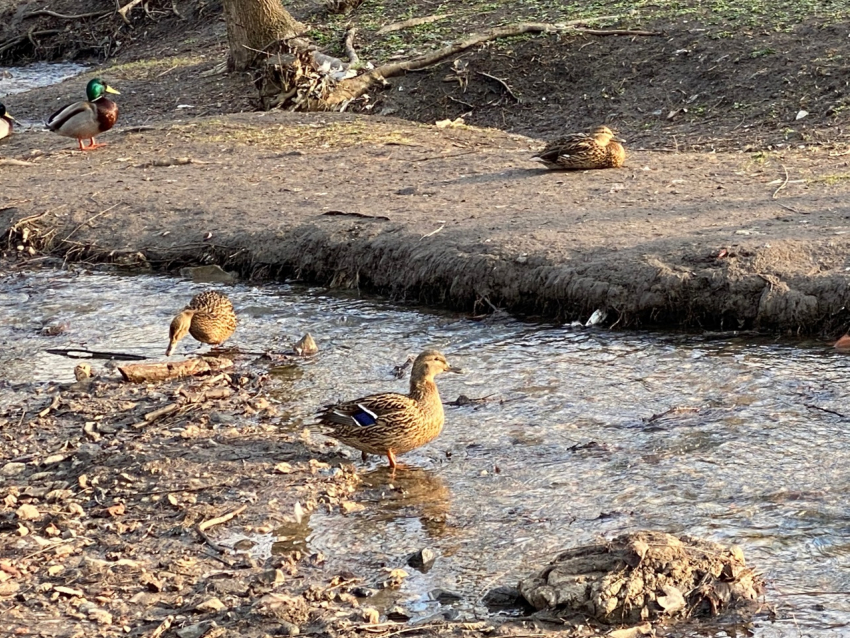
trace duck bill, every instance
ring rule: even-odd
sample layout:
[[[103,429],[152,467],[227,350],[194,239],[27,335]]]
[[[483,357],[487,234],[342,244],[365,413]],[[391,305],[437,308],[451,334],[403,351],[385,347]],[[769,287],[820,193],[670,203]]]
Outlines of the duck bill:
[[[465,373],[463,369],[459,367],[455,366],[451,366],[445,371],[458,374],[463,374]]]
[[[626,139],[617,135],[611,138],[611,139],[619,143],[626,143],[627,141]]]
[[[116,94],[120,94],[120,92],[113,88],[109,86],[105,86],[105,91],[108,93]]]
[[[7,112],[3,117],[4,117],[12,121],[17,123],[18,121],[12,115]]]

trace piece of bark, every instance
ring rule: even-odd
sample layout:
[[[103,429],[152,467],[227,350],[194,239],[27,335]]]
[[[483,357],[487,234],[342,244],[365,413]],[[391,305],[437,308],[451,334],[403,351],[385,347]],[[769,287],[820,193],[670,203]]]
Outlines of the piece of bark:
[[[184,361],[131,364],[117,367],[125,381],[136,383],[156,382],[216,372],[232,367],[234,363],[229,359],[218,357],[208,357],[183,360]]]

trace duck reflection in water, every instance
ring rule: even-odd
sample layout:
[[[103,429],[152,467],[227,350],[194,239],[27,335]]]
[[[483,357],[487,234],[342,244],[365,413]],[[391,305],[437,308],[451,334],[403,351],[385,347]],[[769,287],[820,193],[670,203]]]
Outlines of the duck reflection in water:
[[[365,504],[374,502],[375,506],[367,505],[370,521],[381,521],[390,522],[396,520],[418,518],[425,533],[433,539],[453,534],[455,530],[447,521],[452,495],[451,491],[440,476],[429,470],[412,466],[402,466],[404,471],[393,475],[393,468],[383,466],[362,475],[362,480],[359,490],[362,496],[359,500]]]

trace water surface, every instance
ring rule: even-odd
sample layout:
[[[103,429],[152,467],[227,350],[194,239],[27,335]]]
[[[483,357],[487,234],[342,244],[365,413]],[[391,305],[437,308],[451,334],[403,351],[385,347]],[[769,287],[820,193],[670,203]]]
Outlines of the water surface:
[[[346,517],[313,514],[302,530],[308,550],[325,554],[329,571],[403,565],[405,555],[427,546],[439,555],[433,569],[423,574],[412,569],[396,600],[417,618],[440,609],[428,594],[438,588],[462,595],[459,612],[470,616],[482,610],[473,602],[495,584],[512,583],[543,565],[561,549],[643,527],[682,532],[738,545],[771,582],[768,600],[779,608],[778,621],[759,620],[755,636],[839,636],[850,621],[848,596],[832,594],[850,590],[850,506],[850,422],[825,410],[844,413],[849,360],[823,344],[641,333],[621,333],[529,323],[508,319],[477,321],[452,313],[436,313],[286,286],[207,286],[169,278],[46,271],[6,274],[0,280],[0,358],[8,381],[71,381],[75,361],[44,353],[50,347],[116,350],[159,358],[165,352],[169,319],[200,289],[218,287],[231,296],[241,321],[232,343],[247,350],[283,349],[307,330],[316,337],[322,353],[287,382],[299,400],[286,427],[300,430],[320,404],[382,390],[404,391],[406,381],[393,378],[391,368],[424,348],[440,348],[468,373],[439,377],[443,400],[491,395],[500,400],[473,407],[447,407],[446,429],[436,441],[403,457],[408,467],[392,479],[379,458],[365,465],[348,449],[365,476],[357,497],[366,507]],[[187,339],[178,348],[179,355],[207,348]],[[42,328],[62,324],[68,329],[56,337],[43,336]],[[0,391],[0,403],[14,400],[15,389]],[[694,408],[651,419],[675,407]],[[273,537],[257,547],[271,552]]]

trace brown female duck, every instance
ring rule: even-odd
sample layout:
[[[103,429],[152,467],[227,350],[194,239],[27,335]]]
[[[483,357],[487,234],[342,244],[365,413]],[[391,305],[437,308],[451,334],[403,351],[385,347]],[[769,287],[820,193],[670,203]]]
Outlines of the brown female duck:
[[[549,143],[542,151],[534,156],[544,163],[548,168],[564,170],[576,170],[597,169],[619,167],[623,165],[625,158],[625,151],[623,146],[615,137],[615,133],[606,126],[599,126],[590,135],[580,134],[574,134]]]
[[[411,374],[409,394],[389,393],[375,394],[344,403],[325,406],[317,416],[320,424],[329,428],[329,435],[350,446],[361,451],[365,460],[367,453],[387,456],[391,468],[396,468],[396,455],[406,453],[431,441],[440,434],[444,421],[443,406],[433,377],[444,372],[460,373],[460,369],[450,366],[442,353],[434,350],[428,350],[421,353],[414,361]]]
[[[170,341],[165,356],[170,356],[178,342],[188,334],[200,342],[213,345],[219,345],[228,339],[233,333],[237,325],[237,321],[231,301],[223,294],[215,291],[206,291],[194,296],[189,305],[172,320],[170,327]]]

